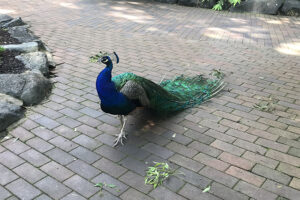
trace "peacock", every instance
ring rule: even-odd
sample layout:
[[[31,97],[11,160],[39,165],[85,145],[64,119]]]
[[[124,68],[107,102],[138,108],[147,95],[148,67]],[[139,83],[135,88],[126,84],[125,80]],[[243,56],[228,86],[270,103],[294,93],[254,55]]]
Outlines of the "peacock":
[[[120,59],[116,53],[103,55],[101,53],[90,58],[100,63],[101,62],[107,66],[99,73],[96,82],[96,87],[98,95],[101,101],[100,107],[104,112],[119,116],[121,127],[120,133],[118,134],[113,146],[119,145],[119,141],[123,146],[123,139],[126,139],[124,128],[127,120],[126,116],[138,107],[146,107],[160,114],[171,114],[200,104],[208,100],[220,92],[224,88],[225,84],[223,80],[223,73],[217,71],[211,79],[206,78],[202,75],[198,75],[193,77],[179,76],[172,80],[164,80],[159,85],[147,79],[129,72],[120,74],[112,78],[113,61],[112,58],[113,56],[118,64]]]

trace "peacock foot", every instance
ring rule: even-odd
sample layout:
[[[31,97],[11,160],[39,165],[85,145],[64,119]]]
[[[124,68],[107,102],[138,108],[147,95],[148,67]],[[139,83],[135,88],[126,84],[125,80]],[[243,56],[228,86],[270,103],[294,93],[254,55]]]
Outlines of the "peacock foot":
[[[117,137],[114,142],[114,143],[113,147],[117,146],[120,142],[122,146],[123,144],[124,146],[123,142],[123,139],[127,139],[125,133],[126,132],[121,131],[120,134],[115,135],[117,136]]]

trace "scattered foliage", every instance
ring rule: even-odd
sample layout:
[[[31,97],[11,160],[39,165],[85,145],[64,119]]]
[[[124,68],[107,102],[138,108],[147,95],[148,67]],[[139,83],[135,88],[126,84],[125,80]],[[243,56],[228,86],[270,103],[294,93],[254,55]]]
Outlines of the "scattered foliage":
[[[117,186],[113,184],[108,184],[100,182],[98,183],[93,186],[101,188],[100,189],[99,193],[100,197],[102,194],[103,196],[102,191],[104,187],[114,188]]]
[[[215,10],[222,10],[225,3],[228,2],[232,5],[235,6],[237,5],[235,4],[240,4],[241,0],[219,0],[213,7],[212,9]],[[204,1],[210,1],[208,0],[201,0]]]
[[[153,162],[156,164],[154,166],[150,167],[148,167],[148,171],[146,172],[145,183],[146,184],[154,185],[152,186],[155,188],[163,183],[163,181],[170,177],[171,176],[177,174],[183,174],[180,172],[176,172],[178,171],[173,169],[166,163]]]
[[[221,70],[222,69],[216,70],[218,69],[213,69],[211,73],[209,74],[213,76],[214,76],[218,79],[222,79],[225,75]]]
[[[1,46],[0,47],[0,63],[2,63],[2,57],[1,57],[3,52],[6,50]]]
[[[264,100],[263,100],[258,103],[254,104],[254,106],[253,107],[261,111],[266,112],[271,112],[275,110],[275,106],[278,102],[279,100],[276,99],[272,97],[269,98]]]
[[[202,192],[205,193],[210,191],[211,187],[210,184],[209,186],[205,188]]]

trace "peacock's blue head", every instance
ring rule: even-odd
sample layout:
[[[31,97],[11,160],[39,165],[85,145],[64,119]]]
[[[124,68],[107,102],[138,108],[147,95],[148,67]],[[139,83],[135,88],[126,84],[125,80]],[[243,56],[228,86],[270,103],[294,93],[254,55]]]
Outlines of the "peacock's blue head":
[[[112,64],[113,62],[118,63],[119,63],[119,58],[117,54],[115,53],[117,52],[112,52],[114,53],[104,56],[97,61],[100,62],[101,62],[107,66],[113,65]]]

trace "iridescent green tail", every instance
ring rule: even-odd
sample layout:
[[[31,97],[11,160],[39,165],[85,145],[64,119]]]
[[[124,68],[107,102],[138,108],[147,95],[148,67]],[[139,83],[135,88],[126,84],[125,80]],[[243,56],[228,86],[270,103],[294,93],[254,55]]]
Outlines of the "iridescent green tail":
[[[217,94],[223,89],[225,85],[223,81],[222,76],[218,78],[213,79],[209,79],[205,78],[201,75],[193,77],[185,77],[182,75],[172,80],[166,80],[160,83],[160,85],[156,84],[149,80],[131,73],[124,73],[112,78],[118,90],[122,88],[127,81],[132,80],[136,82],[142,86],[146,92],[149,99],[150,103],[149,107],[159,113],[163,113],[165,114],[178,111],[192,107],[200,104],[208,100]]]

